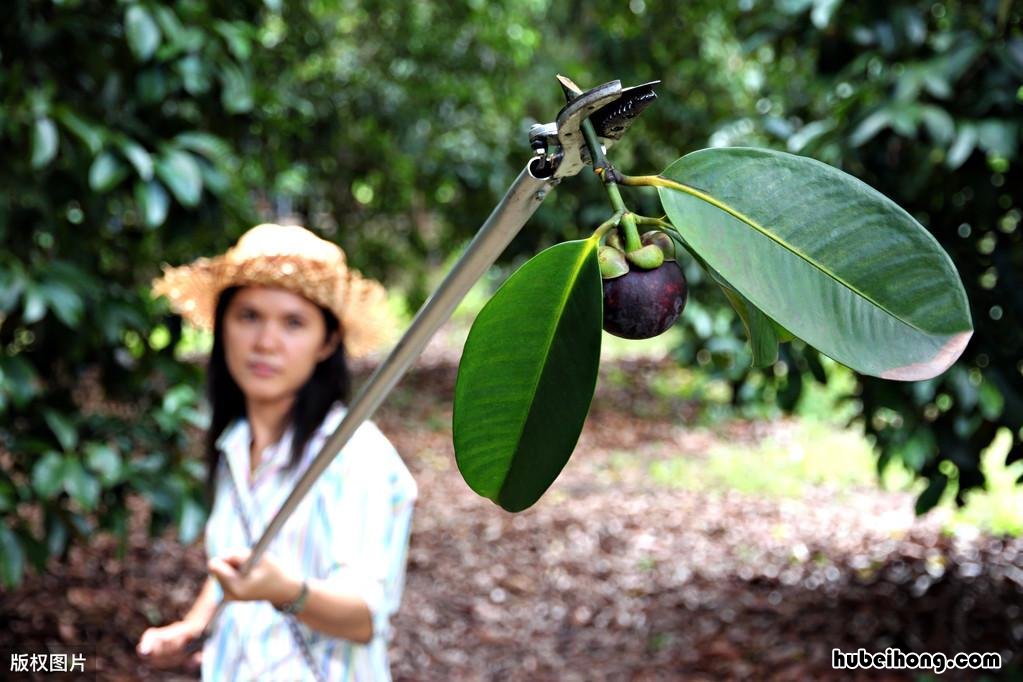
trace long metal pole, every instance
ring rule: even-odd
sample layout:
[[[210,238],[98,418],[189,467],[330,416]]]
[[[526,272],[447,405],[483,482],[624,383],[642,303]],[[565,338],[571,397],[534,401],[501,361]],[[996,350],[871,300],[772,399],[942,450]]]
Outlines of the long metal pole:
[[[527,221],[556,183],[555,179],[535,177],[530,170],[531,161],[520,173],[505,195],[482,226],[461,257],[432,296],[424,303],[409,327],[388,356],[379,366],[351,403],[342,421],[300,478],[292,491],[252,549],[250,557],[239,569],[242,575],[246,574],[262,555],[298,505],[361,424],[368,419],[420,354],[439,327],[449,319],[454,310],[471,288],[494,262]],[[221,600],[196,643],[202,642],[209,634],[213,624],[227,604]]]

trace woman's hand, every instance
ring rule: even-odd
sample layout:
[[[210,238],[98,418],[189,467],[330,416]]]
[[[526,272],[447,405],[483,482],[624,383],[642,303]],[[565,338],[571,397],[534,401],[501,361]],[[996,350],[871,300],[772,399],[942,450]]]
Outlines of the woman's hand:
[[[184,663],[191,672],[197,670],[201,662],[202,650],[197,651],[189,657],[184,649],[189,641],[200,635],[203,629],[202,625],[193,621],[183,620],[162,627],[148,628],[143,633],[136,648],[137,654],[150,665],[159,668],[167,668],[176,667]]]
[[[301,589],[301,581],[286,573],[273,558],[265,553],[245,576],[241,576],[238,570],[251,554],[249,549],[240,549],[209,560],[208,569],[220,583],[226,600],[245,601],[265,600],[275,604],[282,604],[296,599]]]

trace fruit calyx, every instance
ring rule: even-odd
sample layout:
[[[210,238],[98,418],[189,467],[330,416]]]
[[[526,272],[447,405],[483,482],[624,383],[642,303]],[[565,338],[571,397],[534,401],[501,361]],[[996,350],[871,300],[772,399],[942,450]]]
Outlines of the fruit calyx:
[[[611,229],[605,243],[598,251],[598,257],[602,278],[606,280],[623,276],[630,271],[630,264],[641,270],[648,271],[658,269],[665,261],[675,261],[675,245],[670,236],[660,230],[651,230],[644,233],[640,238],[641,247],[628,251],[624,248],[623,239],[617,230]]]

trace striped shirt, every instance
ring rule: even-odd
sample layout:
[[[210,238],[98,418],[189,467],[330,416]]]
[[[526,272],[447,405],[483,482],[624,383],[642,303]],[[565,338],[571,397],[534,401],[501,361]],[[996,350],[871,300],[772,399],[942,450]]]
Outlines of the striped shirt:
[[[393,446],[372,422],[365,422],[330,464],[266,550],[288,573],[308,579],[325,580],[363,597],[372,615],[373,639],[365,646],[321,633],[295,620],[323,680],[390,681],[387,647],[390,636],[389,619],[398,609],[404,582],[412,512],[417,493],[416,484]],[[292,428],[287,430],[281,440],[265,449],[258,468],[250,478],[250,428],[247,419],[239,419],[225,428],[217,442],[223,454],[216,476],[214,505],[204,533],[207,556],[217,556],[232,550],[249,547],[231,486],[236,483],[239,501],[251,526],[253,542],[261,535],[301,475],[344,416],[345,408],[337,402],[308,442],[301,462],[291,473],[283,470],[291,456]],[[221,681],[261,680],[316,680],[284,616],[266,601],[228,602],[203,648],[202,679]],[[216,600],[222,599],[222,590],[216,582]]]

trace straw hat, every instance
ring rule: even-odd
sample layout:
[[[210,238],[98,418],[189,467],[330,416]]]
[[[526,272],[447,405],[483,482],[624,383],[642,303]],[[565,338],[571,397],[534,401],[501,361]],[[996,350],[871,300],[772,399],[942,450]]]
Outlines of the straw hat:
[[[168,297],[173,310],[194,326],[209,330],[213,329],[216,301],[221,290],[234,285],[257,285],[282,288],[299,294],[333,312],[341,323],[346,353],[352,357],[359,357],[377,348],[390,339],[396,325],[388,309],[385,290],[378,282],[364,278],[357,272],[347,267],[345,254],[337,244],[321,239],[303,227],[295,225],[262,224],[248,230],[225,254],[212,258],[199,258],[189,265],[174,267],[163,264],[163,275],[152,281],[154,295]]]

